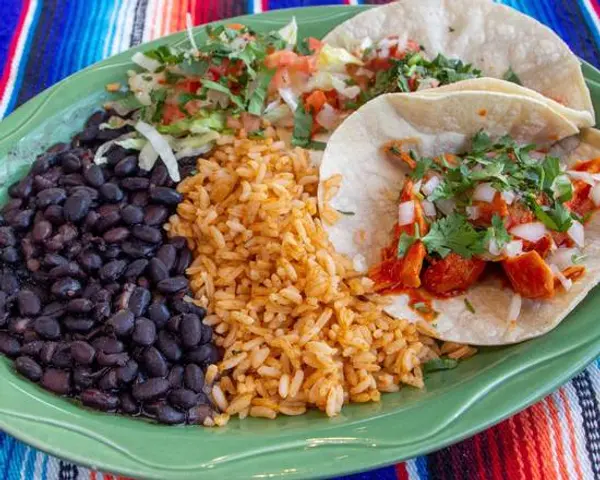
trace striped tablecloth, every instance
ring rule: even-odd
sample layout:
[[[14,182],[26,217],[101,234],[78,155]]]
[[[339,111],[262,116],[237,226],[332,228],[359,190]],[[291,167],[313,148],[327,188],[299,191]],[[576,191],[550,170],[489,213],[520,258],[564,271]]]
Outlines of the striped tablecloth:
[[[19,105],[66,76],[95,62],[138,44],[185,28],[185,12],[191,12],[195,25],[246,13],[256,13],[270,9],[329,4],[357,4],[362,0],[0,0],[0,119]],[[597,361],[565,386],[527,410],[482,433],[449,448],[393,466],[345,477],[349,479],[533,479],[600,479],[600,362]],[[503,0],[508,4],[544,22],[561,35],[577,54],[600,67],[600,0]],[[33,479],[69,480],[82,479],[112,480],[119,477],[91,471],[46,455],[16,440],[0,431],[0,480]]]

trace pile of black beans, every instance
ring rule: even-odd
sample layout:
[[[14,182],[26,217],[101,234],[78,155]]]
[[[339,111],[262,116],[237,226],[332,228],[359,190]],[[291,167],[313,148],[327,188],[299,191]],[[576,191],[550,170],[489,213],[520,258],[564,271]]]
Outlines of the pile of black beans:
[[[92,162],[98,146],[131,130],[130,126],[115,130],[98,128],[112,113],[98,112],[88,119],[84,130],[74,137],[72,143],[54,145],[35,160],[27,176],[9,188],[9,200],[0,211],[0,352],[14,359],[15,369],[26,378],[57,394],[77,398],[86,406],[104,411],[149,417],[166,424],[201,423],[214,412],[204,380],[206,366],[219,360],[219,352],[213,344],[211,328],[201,322],[207,312],[188,301],[189,285],[184,273],[193,258],[184,238],[168,238],[162,227],[182,199],[161,161],[150,172],[139,169],[137,153],[114,145],[106,153],[107,163],[101,166]]]

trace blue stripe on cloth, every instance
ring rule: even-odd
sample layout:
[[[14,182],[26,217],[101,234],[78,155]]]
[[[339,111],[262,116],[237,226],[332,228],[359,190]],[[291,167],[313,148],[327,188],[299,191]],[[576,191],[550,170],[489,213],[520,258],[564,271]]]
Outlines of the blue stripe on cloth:
[[[589,10],[586,4],[585,0],[577,0],[581,11],[585,19],[589,29],[594,39],[596,45],[600,47],[600,32],[597,27],[596,23],[594,19],[598,20],[595,12]],[[592,8],[591,5],[589,8]]]
[[[420,456],[415,459],[417,470],[419,477],[420,480],[429,480],[430,476],[429,473],[427,457],[425,456]]]
[[[370,480],[374,478],[378,480],[397,480],[397,476],[395,466],[385,467],[376,469],[361,473],[344,476],[340,477],[336,477],[336,480]]]
[[[582,411],[582,421],[586,442],[586,447],[591,466],[594,473],[594,478],[600,478],[600,410],[597,397],[592,386],[589,372],[586,370],[572,379],[572,383],[575,389],[580,407]]]
[[[4,458],[4,464],[1,472],[2,474],[1,479],[7,479],[13,464],[13,459],[12,459],[14,447],[17,442],[17,440],[11,437],[7,436],[4,443],[2,449],[5,453]]]
[[[6,64],[8,57],[8,50],[9,48],[20,18],[22,7],[18,2],[6,2],[2,1],[0,4],[0,18],[2,18],[2,24],[0,28],[0,64]]]
[[[24,475],[25,480],[33,479],[35,464],[36,457],[38,452],[33,448],[29,448],[27,452],[27,456]]]
[[[331,5],[343,5],[345,1],[341,0],[269,0],[268,4],[270,10],[285,8],[298,7],[312,6]]]
[[[68,76],[72,68],[70,63],[75,56],[75,52],[79,45],[79,42],[69,41],[65,41],[59,46],[57,54],[57,77],[62,78]],[[75,1],[73,6],[67,8],[68,13],[67,18],[67,22],[65,26],[66,31],[70,32],[74,39],[77,32],[76,27],[80,19],[81,14],[86,10],[83,3]]]
[[[30,448],[18,440],[15,444],[12,455],[10,459],[10,467],[8,470],[8,476],[4,480],[21,480],[21,473],[24,469],[24,458],[26,451]]]

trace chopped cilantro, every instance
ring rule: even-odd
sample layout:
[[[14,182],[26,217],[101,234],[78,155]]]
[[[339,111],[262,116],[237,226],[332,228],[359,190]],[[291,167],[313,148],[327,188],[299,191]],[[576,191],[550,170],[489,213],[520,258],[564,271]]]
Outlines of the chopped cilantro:
[[[503,76],[503,79],[510,82],[520,85],[522,85],[522,83],[520,79],[516,73],[512,70],[512,67],[509,67],[509,68],[505,73]]]
[[[275,72],[271,70],[260,73],[257,83],[248,100],[248,112],[254,115],[260,116],[262,113],[264,104],[267,94],[269,84]]]
[[[301,55],[307,56],[308,55],[312,55],[313,51],[309,48],[309,39],[307,38],[303,38],[297,42],[296,48],[296,52]]]
[[[578,255],[579,254],[573,254],[571,258],[572,263],[575,264],[579,264],[583,262],[587,256],[582,254]]]
[[[419,235],[415,235],[413,236],[403,232],[400,237],[398,241],[397,250],[397,258],[403,258],[408,250],[414,243],[419,237]]]
[[[464,299],[464,303],[467,309],[468,310],[472,313],[476,313],[475,309],[469,299],[465,297]]]
[[[294,125],[292,139],[292,145],[303,147],[308,146],[311,140],[311,133],[313,122],[313,118],[311,113],[306,111],[303,105],[300,102],[294,114]]]
[[[310,141],[309,141],[305,148],[312,150],[325,150],[326,146],[326,142],[312,140]]]
[[[151,117],[152,122],[157,123],[161,121],[163,116],[164,106],[167,94],[166,89],[158,89],[154,90],[150,93],[150,97],[154,106],[154,111]]]
[[[265,139],[265,134],[264,130],[258,130],[251,132],[248,134],[248,138],[253,139]]]
[[[169,84],[174,84],[178,82],[180,80],[185,78],[185,76],[171,71],[167,69],[166,71],[165,69],[165,74],[166,82]]]
[[[458,364],[457,360],[449,358],[439,358],[437,359],[433,359],[423,364],[423,373],[429,373],[437,371],[448,370],[456,368]]]
[[[444,259],[449,253],[454,252],[465,258],[470,258],[474,255],[484,253],[482,232],[476,231],[463,215],[454,213],[446,217],[439,219],[432,224],[429,233],[422,240],[427,249],[428,253],[436,253]]]
[[[559,232],[566,232],[571,227],[573,220],[569,211],[563,204],[555,202],[553,206],[546,209],[542,208],[537,202],[534,197],[530,195],[526,200],[529,207],[540,221],[548,228],[551,230]]]
[[[433,158],[429,157],[423,157],[416,160],[416,166],[411,173],[410,176],[413,180],[417,181],[422,179],[427,171],[430,169],[433,163]]]
[[[495,242],[497,249],[500,250],[509,242],[510,242],[512,238],[506,229],[501,217],[496,214],[494,214],[491,221],[492,225],[489,227],[485,233],[484,240],[483,239],[484,245],[489,245],[490,242]]]
[[[552,184],[551,189],[557,201],[563,203],[568,201],[572,199],[573,195],[573,186],[571,182],[566,175],[562,174],[557,176]]]
[[[183,62],[184,58],[184,53],[175,51],[170,47],[166,45],[163,45],[153,50],[145,51],[144,55],[157,61],[164,65],[175,65]]]

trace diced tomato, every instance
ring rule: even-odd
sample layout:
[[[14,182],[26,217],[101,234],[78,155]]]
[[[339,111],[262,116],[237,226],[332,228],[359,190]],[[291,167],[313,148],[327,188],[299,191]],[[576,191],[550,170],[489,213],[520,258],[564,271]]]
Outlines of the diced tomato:
[[[537,299],[538,298],[552,298],[555,292],[554,276],[550,268],[537,251],[533,250],[518,256],[506,259],[502,263],[503,268],[509,280],[514,291],[525,298]]]
[[[168,125],[184,118],[186,118],[186,116],[179,108],[177,104],[171,103],[165,103],[163,111],[163,115],[162,122],[164,125]]]
[[[270,86],[274,87],[275,89],[284,88],[288,87],[290,84],[290,80],[289,73],[287,68],[279,68],[275,73],[271,81]]]
[[[546,258],[552,249],[553,245],[553,239],[551,235],[547,234],[536,242],[523,241],[523,251],[530,251],[534,250],[538,252],[542,258]]]
[[[327,98],[324,92],[320,90],[315,90],[307,96],[304,102],[306,109],[312,113],[315,114],[319,112],[327,102]]]
[[[503,218],[509,215],[508,205],[499,192],[497,192],[494,197],[492,202],[474,201],[473,205],[478,207],[479,215],[475,223],[482,225],[490,225],[494,215],[498,215]]]
[[[573,168],[574,170],[581,171],[585,171],[591,173],[600,173],[600,157],[586,161],[578,162]]]
[[[565,204],[570,210],[583,217],[588,213],[596,209],[596,207],[589,195],[591,189],[590,185],[580,180],[576,180],[572,182],[573,188],[573,198]],[[594,171],[589,173],[595,173]]]
[[[307,40],[309,50],[313,52],[317,52],[322,48],[323,44],[323,42],[313,37],[309,37]]]
[[[408,81],[409,90],[412,92],[416,91],[418,87],[417,78],[416,76],[413,76],[409,78]]]
[[[424,288],[438,296],[450,296],[455,295],[466,290],[477,281],[485,270],[486,262],[475,258],[467,259],[455,253],[451,253],[444,258],[437,260],[433,260],[429,266],[424,270],[422,278]]]
[[[534,222],[536,217],[532,211],[523,205],[519,202],[516,202],[506,208],[508,208],[508,218],[506,224],[506,228],[509,229],[517,225]]]
[[[374,72],[385,70],[388,70],[392,65],[389,58],[385,58],[375,57],[368,62],[365,66],[368,69]]]
[[[191,93],[195,94],[200,87],[202,83],[197,79],[187,78],[182,80],[178,81],[175,87],[177,91]]]
[[[413,40],[408,39],[407,44],[406,43],[405,51],[412,52],[418,52],[422,49],[419,43]]]
[[[242,112],[240,116],[240,120],[242,125],[244,129],[247,133],[253,132],[260,129],[261,124],[261,120],[259,116],[253,115],[247,112]]]
[[[426,250],[422,242],[418,241],[410,246],[403,258],[391,258],[382,262],[377,265],[369,272],[369,276],[375,283],[375,287],[377,291],[381,291],[385,290],[390,291],[403,288],[417,288],[421,285],[420,274],[426,254]]]
[[[279,50],[270,54],[266,57],[264,62],[266,67],[272,69],[283,67],[287,67],[293,65],[298,57],[296,53],[286,50]]]
[[[563,275],[567,278],[573,281],[576,281],[580,278],[585,274],[586,267],[582,265],[571,265],[573,266],[568,267],[562,271]]]

